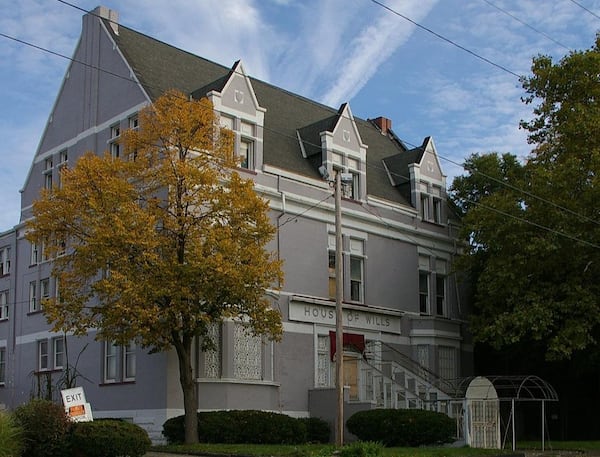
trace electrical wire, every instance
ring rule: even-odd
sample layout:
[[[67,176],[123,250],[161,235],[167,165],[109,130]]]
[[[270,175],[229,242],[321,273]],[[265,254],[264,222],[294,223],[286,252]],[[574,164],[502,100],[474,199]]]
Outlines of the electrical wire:
[[[590,14],[599,19],[600,19],[600,16],[589,9],[585,7],[585,6],[574,0],[569,0],[573,3]]]
[[[471,50],[444,36],[421,24],[377,0],[370,0],[371,2],[411,23],[421,29],[452,45],[465,52],[505,72],[520,79],[520,75],[497,63]]]
[[[73,58],[65,55],[0,32],[0,36],[48,53],[85,66],[110,75],[136,84],[140,84],[136,79],[118,74]],[[562,206],[556,204],[548,200],[499,180],[474,170],[468,170],[465,166],[438,154],[438,157],[471,172],[472,171],[483,175],[500,183],[501,184],[544,202],[578,217],[600,225],[600,222],[596,221]],[[383,167],[379,167],[368,162],[366,166],[384,171],[390,175],[407,179],[408,177],[390,171]],[[85,12],[106,20],[107,19],[81,8],[64,0],[56,0],[59,2]],[[297,140],[297,138],[292,136],[263,126],[265,130]],[[319,104],[311,100],[308,100],[302,97],[298,97],[299,100],[315,104]],[[403,139],[398,139],[409,146],[419,147]],[[305,141],[305,143],[310,145],[310,142]],[[322,145],[314,145],[313,146],[319,147]],[[376,0],[370,0],[373,1],[379,4]],[[401,14],[394,12],[396,14],[402,16]],[[380,5],[388,9],[390,8]],[[580,240],[585,243],[585,240]],[[116,21],[109,21],[114,23]]]
[[[490,6],[507,15],[521,24],[527,27],[533,31],[543,36],[554,43],[569,51],[572,49],[556,40],[544,32],[534,27],[508,11],[500,7],[488,0],[482,0]]]

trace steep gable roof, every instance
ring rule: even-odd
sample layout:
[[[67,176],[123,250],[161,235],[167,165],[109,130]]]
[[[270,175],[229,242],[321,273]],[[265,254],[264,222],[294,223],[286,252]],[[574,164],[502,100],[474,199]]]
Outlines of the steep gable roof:
[[[312,153],[321,146],[319,133],[334,127],[339,115],[338,111],[309,99],[256,79],[250,78],[260,106],[267,108],[264,126],[264,144],[263,159],[264,163],[312,178],[319,179],[318,167],[320,159],[308,160],[303,157],[297,134]],[[230,76],[232,69],[187,52],[121,25],[117,35],[103,18],[107,25],[107,29],[150,98],[155,100],[168,89],[175,89],[199,97],[206,95],[209,91],[222,89]],[[380,132],[371,122],[354,117],[361,139],[368,146],[367,159],[367,190],[368,194],[406,205],[411,205],[400,191],[391,185],[383,162],[384,158],[405,152],[401,144]]]

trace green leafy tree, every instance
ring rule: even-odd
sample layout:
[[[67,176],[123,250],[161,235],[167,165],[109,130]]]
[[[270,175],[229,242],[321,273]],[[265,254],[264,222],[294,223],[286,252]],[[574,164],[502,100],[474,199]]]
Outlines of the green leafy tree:
[[[209,327],[227,318],[244,319],[255,334],[279,339],[282,333],[281,314],[272,308],[264,295],[265,289],[277,286],[282,280],[281,264],[265,247],[276,232],[268,217],[268,204],[254,190],[252,181],[242,179],[235,170],[231,132],[219,127],[218,117],[208,99],[191,100],[181,92],[169,91],[139,114],[139,128],[122,134],[126,160],[86,153],[73,168],[62,171],[61,186],[44,192],[33,206],[33,218],[28,224],[28,239],[46,247],[48,254],[54,258],[53,273],[60,285],[60,297],[44,302],[44,311],[55,330],[84,335],[91,328],[97,329],[97,338],[124,344],[132,340],[154,351],[176,350],[185,414],[185,439],[187,443],[198,442],[196,414],[198,404],[192,364],[193,341],[199,337],[203,349],[210,349],[213,343],[208,336]]]
[[[529,133],[529,142],[535,147],[526,163],[521,165],[514,156],[493,154],[471,156],[467,161],[467,175],[455,178],[450,194],[464,215],[464,235],[470,242],[468,253],[459,263],[472,274],[474,297],[473,331],[477,340],[490,343],[497,348],[528,341],[544,345],[547,359],[569,359],[575,352],[596,347],[600,328],[600,217],[600,190],[598,174],[600,169],[600,39],[590,50],[571,53],[556,63],[547,55],[533,58],[532,75],[521,79],[527,94],[523,101],[533,106],[533,119],[520,123]]]

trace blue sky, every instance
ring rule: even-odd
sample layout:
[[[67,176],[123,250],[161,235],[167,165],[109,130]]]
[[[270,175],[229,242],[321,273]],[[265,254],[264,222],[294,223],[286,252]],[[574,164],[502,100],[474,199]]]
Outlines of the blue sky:
[[[518,128],[519,120],[530,118],[532,108],[519,101],[524,94],[516,75],[528,75],[533,55],[548,54],[558,59],[570,51],[590,48],[600,27],[600,0],[379,0],[383,5],[497,65],[487,63],[369,0],[155,0],[144,2],[129,0],[104,0],[103,5],[119,11],[119,23],[229,67],[240,58],[248,74],[336,108],[348,101],[355,116],[366,118],[384,116],[393,120],[393,131],[409,145],[420,145],[425,136],[433,136],[449,185],[453,177],[464,172],[457,164],[473,152],[511,152],[525,159],[530,150],[525,133]],[[2,200],[0,231],[7,230],[19,222],[21,190],[69,61],[0,36],[0,193]],[[1,0],[0,32],[67,56],[72,56],[81,30],[82,11],[56,0]],[[69,1],[87,11],[99,6],[99,0],[73,0]]]

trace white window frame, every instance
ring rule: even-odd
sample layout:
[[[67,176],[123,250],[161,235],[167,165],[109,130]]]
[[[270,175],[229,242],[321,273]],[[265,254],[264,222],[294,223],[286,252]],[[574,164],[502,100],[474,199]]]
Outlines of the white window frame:
[[[114,383],[118,382],[118,352],[119,346],[111,341],[105,341],[104,348],[104,358],[103,377],[104,383]]]
[[[315,387],[332,387],[335,383],[335,377],[332,368],[330,346],[330,339],[329,335],[317,335],[316,349],[317,353],[315,358],[316,362],[316,368]]]
[[[122,347],[123,361],[122,367],[123,379],[125,381],[134,381],[136,377],[136,346],[132,341]]]
[[[111,341],[104,341],[103,358],[103,383],[110,384],[135,381],[136,373],[136,346],[132,341],[126,345],[119,345]]]
[[[29,312],[31,313],[39,311],[39,306],[37,294],[37,281],[31,281],[29,284]]]
[[[47,299],[51,297],[50,290],[50,278],[47,277],[40,280],[40,306],[41,308],[42,301],[43,299]]]
[[[53,365],[54,369],[61,369],[64,367],[66,354],[65,347],[65,340],[63,336],[52,338],[53,361]]]
[[[354,255],[350,255],[350,299],[355,302],[364,303],[364,258]],[[355,277],[354,272],[353,264],[358,265],[360,277]],[[353,294],[355,286],[358,286],[358,296],[354,295]]]
[[[4,291],[0,291],[0,320],[7,320],[9,317],[9,290],[2,290]]]
[[[238,156],[240,160],[240,168],[248,170],[254,170],[255,166],[255,141],[252,139],[244,136],[240,140],[238,150]],[[245,151],[245,156],[242,156],[242,151],[246,150]]]
[[[10,246],[9,248],[8,246],[1,249],[0,250],[0,276],[4,276],[10,274]]]
[[[129,129],[135,130],[139,129],[139,119],[138,114],[134,114],[136,115],[133,115],[128,118],[128,125]]]
[[[31,243],[30,261],[30,265],[36,265],[38,264],[40,259],[39,246],[35,243]]]
[[[50,351],[49,343],[47,339],[37,340],[38,364],[38,371],[50,371],[50,358],[49,349]]]
[[[364,303],[365,295],[365,240],[351,237],[349,240],[350,249],[349,256],[349,272],[348,276],[349,280],[350,296],[350,300],[355,302]],[[356,266],[358,261],[360,278],[354,275],[353,262]],[[354,285],[358,285],[358,297],[353,295]]]
[[[116,123],[110,127],[110,134],[109,147],[110,153],[113,158],[120,158],[121,154],[121,150],[119,141],[121,133],[120,123]]]

